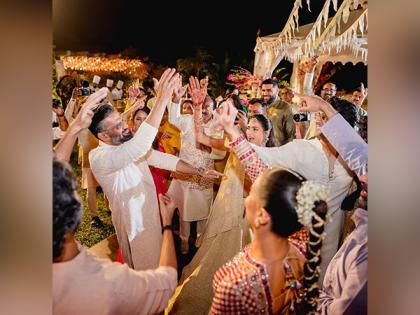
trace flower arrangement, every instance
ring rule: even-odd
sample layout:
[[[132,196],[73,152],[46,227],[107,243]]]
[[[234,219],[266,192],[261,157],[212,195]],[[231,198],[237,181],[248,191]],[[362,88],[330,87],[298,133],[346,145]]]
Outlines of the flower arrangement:
[[[231,70],[227,77],[227,81],[231,82],[231,84],[235,85],[236,88],[241,89],[251,89],[252,85],[254,84],[258,84],[261,82],[261,78],[255,76],[249,71],[241,67],[237,67],[236,69]]]

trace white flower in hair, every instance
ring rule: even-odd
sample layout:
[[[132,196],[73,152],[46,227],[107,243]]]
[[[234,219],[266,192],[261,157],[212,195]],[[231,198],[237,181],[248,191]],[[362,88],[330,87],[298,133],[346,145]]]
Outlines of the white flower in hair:
[[[312,226],[312,219],[316,213],[314,212],[315,202],[322,200],[326,202],[328,198],[328,194],[325,186],[319,184],[312,181],[304,181],[301,187],[298,191],[296,196],[297,202],[296,213],[297,211],[298,220],[302,225],[307,226]]]

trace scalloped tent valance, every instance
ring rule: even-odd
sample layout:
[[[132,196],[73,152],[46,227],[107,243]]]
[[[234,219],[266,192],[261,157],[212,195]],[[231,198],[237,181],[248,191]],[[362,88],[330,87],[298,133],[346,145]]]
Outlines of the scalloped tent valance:
[[[270,76],[282,59],[286,59],[294,63],[300,60],[303,56],[310,57],[314,55],[319,55],[321,63],[329,61],[346,63],[350,62],[354,64],[361,62],[367,65],[368,49],[368,9],[366,0],[344,0],[338,9],[337,6],[337,0],[326,0],[322,9],[315,22],[301,26],[298,25],[298,9],[302,7],[302,0],[296,0],[295,5],[285,26],[281,32],[257,38],[255,49],[254,75],[262,77]],[[328,14],[331,4],[336,13],[333,17],[328,18]],[[308,8],[310,4],[307,0]]]

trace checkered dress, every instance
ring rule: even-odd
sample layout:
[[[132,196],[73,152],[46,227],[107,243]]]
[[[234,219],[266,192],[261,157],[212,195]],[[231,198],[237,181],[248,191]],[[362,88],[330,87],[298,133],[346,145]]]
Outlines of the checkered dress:
[[[253,259],[250,255],[250,245],[246,248],[218,270],[214,277],[213,284],[214,296],[212,306],[209,314],[273,314],[272,307],[272,297],[269,288],[268,275],[266,266]],[[297,297],[302,296],[302,285],[295,279],[290,266],[286,258],[283,263],[286,277],[286,283],[282,293],[289,293]],[[282,306],[282,313],[292,314],[293,304]]]

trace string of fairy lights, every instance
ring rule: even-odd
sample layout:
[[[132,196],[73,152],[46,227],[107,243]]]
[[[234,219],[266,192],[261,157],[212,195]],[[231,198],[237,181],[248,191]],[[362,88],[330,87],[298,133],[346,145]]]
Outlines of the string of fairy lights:
[[[140,60],[136,59],[111,58],[103,57],[74,56],[73,56],[61,56],[60,59],[62,62],[65,69],[68,70],[83,71],[97,73],[105,73],[118,72],[129,76],[133,76],[138,75],[146,71],[144,64]]]

